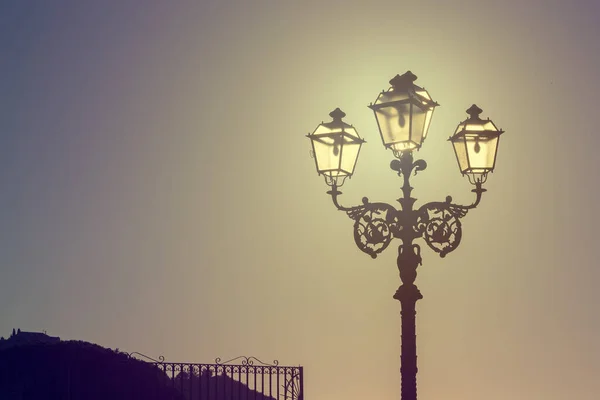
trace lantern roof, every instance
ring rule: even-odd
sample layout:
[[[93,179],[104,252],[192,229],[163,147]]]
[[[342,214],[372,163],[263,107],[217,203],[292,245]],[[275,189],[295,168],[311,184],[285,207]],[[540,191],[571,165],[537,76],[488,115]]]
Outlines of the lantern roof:
[[[359,143],[363,143],[366,141],[360,137],[353,125],[347,123],[342,120],[346,115],[340,108],[337,108],[328,114],[332,119],[332,121],[319,124],[313,133],[308,135],[310,137],[327,136],[336,135],[341,133],[345,134],[345,140],[350,142]]]
[[[437,102],[433,101],[426,89],[413,83],[418,78],[410,71],[408,71],[401,75],[398,74],[389,81],[391,87],[386,91],[381,91],[375,102],[370,105],[370,108],[374,109],[394,103],[401,102],[399,103],[412,102],[426,108],[432,108],[440,105]]]
[[[457,127],[453,136],[448,140],[452,140],[453,137],[465,135],[476,135],[481,137],[493,135],[493,136],[502,134],[504,132],[495,125],[489,118],[483,119],[479,116],[483,110],[476,105],[474,103],[470,108],[465,111],[469,114],[469,117],[460,123]]]
[[[418,78],[410,70],[402,75],[397,74],[396,76],[389,81],[393,88],[397,90],[407,90],[415,86],[413,82]]]

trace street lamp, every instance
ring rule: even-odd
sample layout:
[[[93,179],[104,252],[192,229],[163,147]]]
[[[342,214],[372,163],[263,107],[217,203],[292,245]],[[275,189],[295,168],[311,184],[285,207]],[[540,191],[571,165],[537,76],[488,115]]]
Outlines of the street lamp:
[[[431,202],[414,209],[416,199],[411,197],[410,175],[426,169],[427,163],[421,159],[414,161],[412,151],[420,149],[427,134],[434,109],[438,105],[425,89],[413,84],[417,77],[409,71],[402,75],[398,75],[390,81],[391,89],[380,93],[376,101],[369,106],[374,112],[384,146],[391,149],[396,159],[391,161],[390,167],[403,178],[402,197],[398,199],[400,209],[386,203],[372,202],[365,196],[361,205],[350,207],[341,206],[337,197],[342,194],[338,189],[346,178],[352,176],[360,148],[364,142],[353,127],[342,121],[345,114],[338,108],[331,113],[332,122],[320,124],[312,134],[307,135],[312,143],[317,172],[325,177],[326,183],[332,188],[327,193],[331,195],[334,205],[354,220],[354,240],[359,249],[374,258],[386,248],[394,237],[401,240],[398,250],[397,266],[402,283],[393,297],[401,302],[401,400],[417,400],[416,378],[417,368],[415,314],[416,301],[423,298],[415,283],[418,266],[422,264],[419,245],[412,241],[422,238],[430,248],[444,257],[459,246],[462,234],[460,219],[480,203],[488,173],[494,170],[499,138],[503,132],[489,119],[483,120],[479,116],[483,110],[473,104],[467,111],[470,117],[459,124],[455,132],[449,139],[454,148],[460,171],[474,185],[475,201],[470,205],[455,205],[449,195],[443,202]]]

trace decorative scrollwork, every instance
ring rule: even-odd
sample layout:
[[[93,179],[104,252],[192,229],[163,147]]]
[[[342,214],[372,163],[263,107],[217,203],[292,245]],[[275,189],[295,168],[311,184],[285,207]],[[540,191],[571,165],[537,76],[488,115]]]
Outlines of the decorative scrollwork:
[[[228,364],[229,364],[237,360],[241,360],[240,364],[244,366],[252,366],[254,365],[254,361],[256,361],[261,364],[260,365],[273,367],[274,366],[278,366],[279,362],[278,360],[274,360],[272,364],[266,363],[253,356],[248,357],[244,356],[238,356],[238,357],[222,362],[220,357],[215,359],[215,364],[219,365]]]
[[[347,216],[354,220],[358,220],[365,212],[367,208],[363,205],[361,206],[357,206],[352,208],[348,210],[346,210]]]
[[[153,362],[161,364],[165,362],[165,360],[164,356],[160,355],[157,360],[144,354],[137,352],[130,352],[132,353],[123,352],[124,355],[125,353],[128,357],[133,358],[137,358],[133,356],[135,355],[140,356]]]
[[[414,172],[415,177],[419,171],[422,171],[426,169],[427,168],[427,164],[425,160],[421,159],[417,159],[419,160],[414,161],[412,168]]]
[[[390,164],[390,168],[398,173],[399,177],[400,176],[404,175],[407,179],[413,171],[415,176],[417,173],[426,169],[427,165],[426,161],[422,159],[414,160],[411,152],[405,152],[394,155],[399,159],[392,160]]]
[[[279,396],[280,399],[285,400],[303,400],[303,394],[301,378],[301,371],[297,368],[284,368],[283,373],[285,378],[285,382],[282,386],[283,389]]]
[[[452,199],[449,195],[444,202],[430,203],[423,206],[419,211],[419,217],[417,223],[417,229],[422,235],[429,247],[444,257],[450,252],[456,249],[460,243],[462,235],[461,223],[459,219],[465,216],[468,211],[467,207],[456,205],[451,203]]]
[[[354,235],[355,241],[360,250],[368,254],[374,258],[387,247],[394,236],[394,230],[397,222],[396,211],[392,206],[384,203],[369,203],[367,198],[363,198],[364,205],[354,208],[357,210],[347,213],[351,218],[355,219],[354,230]]]

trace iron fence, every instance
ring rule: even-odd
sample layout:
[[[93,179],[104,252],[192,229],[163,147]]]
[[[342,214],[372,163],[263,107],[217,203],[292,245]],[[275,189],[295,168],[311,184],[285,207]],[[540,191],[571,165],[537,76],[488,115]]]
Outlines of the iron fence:
[[[158,377],[155,383],[161,387],[168,387],[172,389],[170,393],[173,400],[304,400],[303,393],[303,366],[280,366],[277,360],[270,364],[265,363],[254,357],[239,357],[223,362],[218,358],[212,364],[198,363],[185,363],[165,362],[163,356],[156,360],[139,353],[132,353],[128,355],[135,358],[142,357],[149,361],[156,369]]]

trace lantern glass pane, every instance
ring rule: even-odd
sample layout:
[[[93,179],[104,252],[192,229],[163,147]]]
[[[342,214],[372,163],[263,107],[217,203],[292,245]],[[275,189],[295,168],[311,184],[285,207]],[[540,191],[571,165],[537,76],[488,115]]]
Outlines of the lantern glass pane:
[[[432,100],[429,94],[425,89],[421,88],[417,88],[415,91],[416,94],[430,101],[432,101]]]
[[[353,174],[356,163],[360,149],[361,143],[353,140],[350,137],[346,136],[342,147],[340,167],[340,170],[345,171],[349,175]]]
[[[340,130],[335,127],[330,127],[331,123],[321,123],[314,132],[313,135],[318,135],[331,134]]]
[[[482,120],[480,121],[476,121],[472,122],[468,121],[460,125],[463,125],[465,130],[475,132],[496,132],[498,131],[492,121],[486,120]]]
[[[408,102],[409,96],[406,91],[395,91],[392,87],[388,91],[380,93],[376,101],[375,100],[375,105],[399,101],[404,102]]]
[[[430,125],[434,108],[430,108],[426,113],[425,124],[424,123],[423,136],[423,141],[427,136],[428,130]]]
[[[342,144],[341,146],[342,134],[333,134],[333,135],[314,137],[316,136],[311,137],[313,145],[315,160],[316,158],[317,169],[319,173],[324,173],[328,171],[339,171],[340,167]]]
[[[412,105],[412,116],[411,133],[410,137],[411,141],[417,146],[415,147],[420,147],[423,141],[425,133],[426,125],[429,121],[427,121],[427,113],[428,109],[423,109],[416,105]]]
[[[472,135],[465,135],[465,140],[466,150],[468,153],[470,172],[478,172],[482,173],[493,169],[499,137],[497,135],[491,136],[484,136]]]
[[[469,160],[467,154],[467,148],[465,142],[464,137],[460,137],[455,139],[454,139],[452,143],[454,148],[458,163],[461,173],[465,173],[469,168]]]
[[[465,128],[465,124],[466,123],[462,122],[457,126],[457,130],[456,128],[454,135],[455,136],[460,132],[462,132]]]
[[[361,141],[359,136],[354,127],[350,126],[346,126],[343,130],[345,134],[345,140],[346,142],[359,140],[360,141]]]
[[[410,124],[409,120],[410,116],[410,104],[406,103],[399,103],[380,108],[375,110],[375,114],[377,119],[384,144],[388,147],[393,144],[407,142],[410,140]]]

